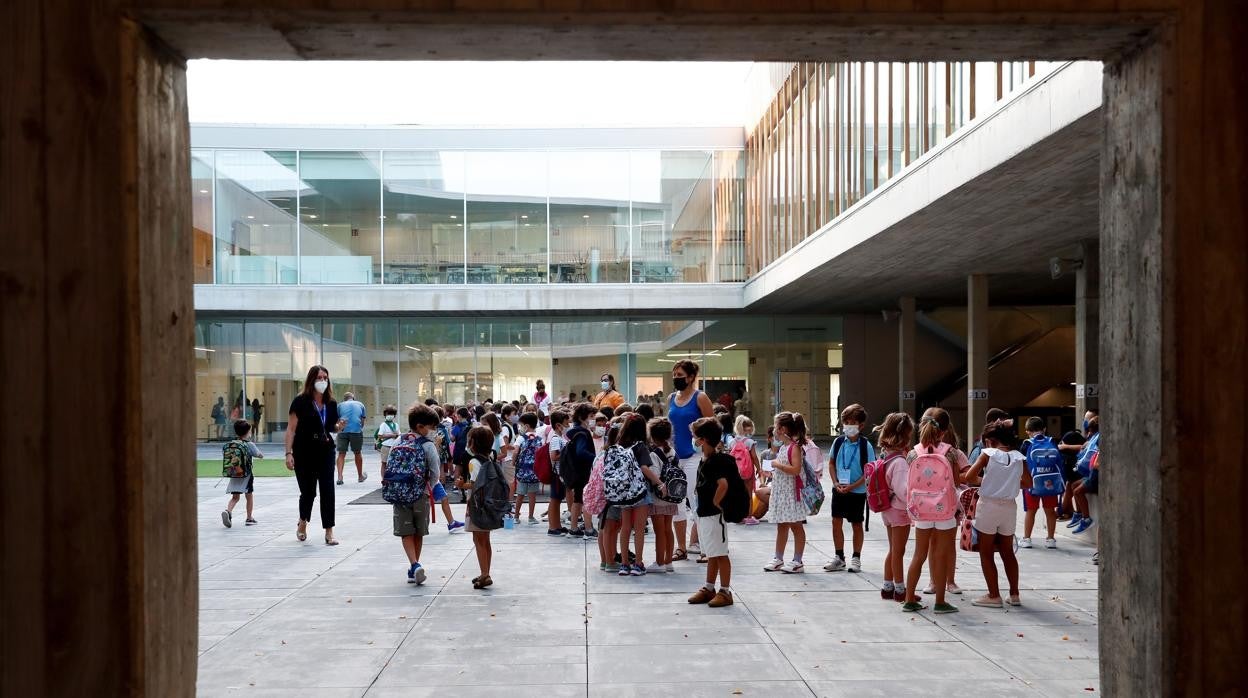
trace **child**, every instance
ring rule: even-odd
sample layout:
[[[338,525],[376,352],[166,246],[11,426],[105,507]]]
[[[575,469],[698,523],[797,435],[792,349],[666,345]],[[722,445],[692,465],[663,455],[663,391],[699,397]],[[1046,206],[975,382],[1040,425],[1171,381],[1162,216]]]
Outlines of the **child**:
[[[393,503],[393,534],[401,539],[401,543],[409,563],[407,574],[408,583],[423,584],[426,579],[426,572],[419,562],[423,546],[423,538],[428,535],[430,519],[430,499],[423,491],[414,503],[408,504]],[[388,453],[394,452],[394,447],[410,439],[413,445],[423,450],[426,471],[425,483],[433,482],[441,473],[440,460],[437,446],[429,437],[435,432],[438,421],[436,414],[426,405],[416,404],[409,409],[408,416],[409,434],[403,437],[386,449]],[[384,468],[382,478],[384,485],[386,474]],[[405,449],[399,449],[398,453],[403,453]]]
[[[393,405],[386,405],[383,409],[383,420],[374,433],[375,448],[379,451],[380,456],[379,469],[379,475],[384,477],[385,470],[390,450],[398,441],[400,430],[396,424],[397,414],[397,408]]]
[[[456,485],[463,491],[471,491],[477,484],[478,476],[484,467],[498,467],[494,461],[493,450],[495,443],[495,434],[489,427],[483,426],[471,427],[467,435],[467,448],[471,457],[466,466],[462,467],[457,474]],[[472,579],[473,589],[483,589],[494,584],[490,575],[492,559],[492,548],[490,540],[490,530],[484,530],[475,525],[472,520],[473,503],[470,497],[468,504],[467,523],[466,529],[472,533],[474,546],[480,569],[480,575]]]
[[[1010,589],[1008,603],[1013,606],[1021,605],[1018,582],[1019,566],[1013,550],[1013,540],[1017,519],[1016,499],[1020,486],[1029,489],[1032,484],[1030,471],[1024,467],[1026,459],[1017,449],[1014,421],[1006,419],[987,424],[982,433],[983,449],[968,473],[967,479],[982,478],[973,526],[979,534],[979,554],[988,591],[986,595],[973,600],[972,605],[993,608],[1003,608],[1003,603],[999,591],[997,570],[993,556],[995,550],[1000,553]]]
[[[801,573],[805,570],[802,560],[806,540],[804,522],[809,513],[801,498],[797,483],[803,472],[803,454],[802,445],[806,439],[806,427],[803,416],[798,413],[783,412],[775,416],[773,431],[780,443],[773,464],[770,506],[771,518],[777,525],[774,559],[764,566],[764,571],[781,571],[787,574]],[[785,563],[784,553],[790,531],[794,537],[795,551],[792,561]]]
[[[600,569],[609,572],[623,572],[623,576],[629,576],[628,565],[621,565],[621,553],[626,556],[628,552],[627,538],[621,536],[621,508],[608,503],[603,509],[596,524],[601,531],[597,541],[600,554]],[[601,478],[605,465],[605,448],[595,455],[591,479]],[[618,437],[622,419],[611,422],[603,440],[608,448]],[[589,490],[588,486],[584,489]]]
[[[561,505],[566,493],[563,481],[558,470],[561,453],[565,443],[563,435],[568,425],[570,417],[569,412],[562,410],[555,410],[550,416],[550,423],[547,436],[547,445],[553,472],[547,516],[548,524],[548,537],[562,537],[568,534],[569,530],[561,525]]]
[[[1029,489],[1023,491],[1025,515],[1024,526],[1024,535],[1019,544],[1019,548],[1032,548],[1031,537],[1035,522],[1037,509],[1043,508],[1046,522],[1046,532],[1045,547],[1051,549],[1057,548],[1055,536],[1059,495],[1034,496]],[[1028,418],[1025,427],[1029,438],[1021,451],[1027,460],[1028,468],[1034,477],[1037,464],[1036,458],[1039,452],[1051,450],[1056,453],[1056,446],[1047,435],[1044,419],[1032,416]],[[1037,453],[1032,453],[1033,449],[1037,449]]]
[[[520,518],[522,501],[527,496],[529,503],[528,525],[535,525],[539,522],[535,516],[536,499],[540,483],[533,469],[537,450],[543,446],[541,439],[534,433],[538,424],[538,418],[536,412],[526,412],[519,417],[518,426],[520,432],[515,460],[516,466],[515,507],[513,518],[518,522]]]
[[[256,445],[248,439],[252,427],[248,421],[239,419],[234,422],[236,438],[223,446],[223,457],[227,459],[233,457],[243,469],[244,475],[240,477],[231,477],[226,491],[232,496],[221,516],[223,524],[226,528],[232,527],[232,512],[241,495],[245,495],[246,505],[246,526],[256,525],[257,521],[253,517],[253,509],[254,475],[252,465],[253,458],[264,458]]]
[[[920,422],[919,443],[910,453],[908,460],[907,508],[916,528],[916,549],[908,570],[904,611],[913,613],[926,607],[918,601],[916,592],[924,564],[930,556],[931,578],[943,582],[949,579],[949,567],[956,553],[954,542],[957,524],[956,518],[958,471],[958,461],[953,454],[953,449],[945,440],[951,428],[950,415],[941,408],[928,408]],[[945,602],[946,583],[934,584],[936,599],[934,613],[941,614],[958,612],[958,608]]]
[[[618,507],[620,514],[619,546],[621,554],[622,564],[618,572],[620,576],[644,576],[647,572],[644,562],[645,525],[650,511],[651,498],[650,489],[661,495],[667,492],[660,478],[653,470],[651,454],[646,444],[646,423],[640,415],[630,412],[619,418],[618,432],[613,442],[615,449],[629,449],[643,478],[650,484],[640,502]],[[630,551],[628,546],[631,533],[634,549]]]
[[[755,442],[753,436],[755,427],[752,421],[746,415],[738,415],[733,425],[735,437],[729,451],[734,457],[752,501],[756,489],[758,476],[761,466],[759,458],[755,448]],[[752,515],[747,517],[741,522],[745,525],[756,525],[760,522]]]
[[[949,461],[953,464],[956,488],[960,503],[960,496],[970,483],[963,480],[970,468],[970,461],[964,452],[958,448],[959,437],[951,420],[942,437],[942,442],[948,446]],[[957,548],[956,544],[948,549],[947,555],[945,588],[946,592],[959,595],[964,592],[956,583],[956,564]],[[957,529],[961,524],[964,515],[959,505],[955,512],[955,542]],[[935,594],[936,585],[930,580],[928,585],[922,590],[925,595]],[[924,417],[935,415],[940,408],[930,408],[924,412]]]
[[[718,452],[722,431],[716,418],[701,418],[690,424],[694,446],[703,454],[697,473],[696,487],[698,500],[697,524],[701,539],[702,551],[708,558],[705,585],[687,600],[692,604],[706,604],[713,608],[733,605],[731,585],[731,569],[722,504],[728,493],[729,479],[735,476],[736,464],[730,455]],[[716,592],[715,581],[718,576],[720,586]]]
[[[655,498],[651,505],[650,515],[655,537],[656,557],[654,568],[658,571],[674,573],[673,558],[675,541],[673,519],[680,505]],[[672,425],[666,418],[651,418],[648,423],[648,433],[650,445],[651,461],[650,467],[654,474],[661,478],[664,468],[673,462],[675,455],[670,446]],[[642,414],[642,410],[638,409],[638,414]],[[640,407],[649,406],[644,404]]]
[[[905,601],[906,583],[903,568],[903,561],[911,527],[911,521],[906,510],[908,470],[905,455],[911,446],[914,432],[914,424],[909,414],[900,412],[888,415],[879,430],[878,443],[883,454],[890,497],[890,508],[881,513],[887,533],[889,549],[884,561],[884,571],[881,595],[884,600]]]
[[[848,570],[852,573],[861,572],[861,553],[864,537],[863,523],[865,518],[866,502],[865,464],[875,460],[874,449],[868,440],[862,438],[861,431],[867,420],[867,413],[861,405],[853,404],[844,409],[841,415],[843,435],[835,440],[828,461],[828,467],[835,473],[836,483],[832,496],[831,507],[835,558],[824,567],[825,571],[839,571],[845,569],[843,522],[847,520],[851,523],[853,539],[853,553]]]

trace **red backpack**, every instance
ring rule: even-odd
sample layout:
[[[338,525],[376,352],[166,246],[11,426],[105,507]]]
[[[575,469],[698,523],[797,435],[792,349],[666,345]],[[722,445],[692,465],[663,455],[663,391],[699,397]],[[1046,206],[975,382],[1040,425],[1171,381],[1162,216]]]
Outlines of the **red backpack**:
[[[743,436],[734,440],[729,454],[734,458],[740,475],[743,480],[749,480],[755,478],[755,470],[752,457],[753,451],[747,443],[747,439]]]
[[[891,457],[884,457],[869,463],[864,467],[867,490],[867,505],[872,512],[880,513],[891,509],[891,489],[889,485],[889,466],[892,461],[904,457],[899,454],[895,454]]]
[[[553,434],[553,429],[547,429],[547,438],[541,440],[534,456],[533,471],[539,482],[546,485],[552,485],[555,481],[555,474],[550,456],[549,441],[549,436]]]

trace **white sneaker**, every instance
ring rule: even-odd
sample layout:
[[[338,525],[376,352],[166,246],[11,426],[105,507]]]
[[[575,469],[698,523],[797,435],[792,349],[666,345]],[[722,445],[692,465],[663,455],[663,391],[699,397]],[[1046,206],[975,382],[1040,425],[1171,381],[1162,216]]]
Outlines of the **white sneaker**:
[[[791,561],[784,564],[780,569],[783,573],[787,574],[804,573],[804,564],[799,561]]]
[[[698,543],[694,542],[695,543],[691,543],[687,549],[687,553],[694,555],[700,555],[701,553],[700,547]]]
[[[531,525],[536,525],[540,522],[534,517],[530,516],[529,518],[528,516],[528,524]]]
[[[669,563],[665,565],[664,564],[663,568],[666,573],[675,573],[675,569],[673,564]]]
[[[1019,547],[1021,548],[1028,549],[1032,548],[1032,543],[1030,538],[1022,538],[1019,542]]]
[[[1055,538],[1045,538],[1045,548],[1052,549],[1056,549],[1057,545]]]
[[[773,558],[770,562],[764,565],[763,570],[767,572],[778,571],[784,567],[785,563],[781,558]]]
[[[933,595],[935,592],[935,588],[933,584],[929,582],[927,586],[923,589],[922,593],[926,595]]]
[[[823,569],[828,572],[842,571],[846,568],[845,561],[839,557],[834,557],[832,561],[825,565]]]
[[[947,593],[958,594],[962,594],[963,590],[954,583],[949,583],[946,589]]]
[[[855,556],[851,558],[848,571],[852,573],[856,573],[861,572],[862,565],[860,557]]]

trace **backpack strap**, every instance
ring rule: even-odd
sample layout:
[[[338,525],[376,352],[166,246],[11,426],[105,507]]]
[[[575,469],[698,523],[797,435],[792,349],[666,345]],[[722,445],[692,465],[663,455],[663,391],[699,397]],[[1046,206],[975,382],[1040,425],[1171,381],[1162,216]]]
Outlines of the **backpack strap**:
[[[832,447],[832,459],[834,466],[836,463],[840,452],[845,440],[845,436],[839,436],[834,439]]]

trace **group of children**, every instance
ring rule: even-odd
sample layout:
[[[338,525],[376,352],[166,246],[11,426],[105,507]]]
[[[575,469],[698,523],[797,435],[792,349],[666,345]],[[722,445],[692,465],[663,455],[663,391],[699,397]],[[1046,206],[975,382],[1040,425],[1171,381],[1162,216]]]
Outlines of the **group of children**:
[[[979,554],[988,592],[971,603],[978,606],[1020,605],[1016,547],[1028,547],[1036,511],[1044,511],[1050,549],[1061,507],[1079,532],[1092,523],[1085,494],[1095,491],[1100,419],[1091,411],[1085,418],[1083,434],[1065,435],[1060,446],[1046,435],[1043,420],[1029,418],[1023,443],[1009,415],[993,409],[969,459],[961,450],[948,411],[930,407],[916,423],[908,413],[890,413],[875,430],[878,448],[866,437],[867,411],[856,404],[841,412],[842,431],[825,457],[809,437],[802,414],[777,413],[760,450],[749,417],[721,415],[696,419],[688,427],[698,465],[691,482],[676,456],[672,421],[654,415],[650,405],[609,407],[582,403],[543,416],[533,402],[521,408],[507,403],[488,410],[417,403],[408,410],[406,432],[396,424],[397,409],[389,405],[375,437],[381,454],[383,494],[393,506],[393,531],[408,558],[407,581],[421,585],[427,576],[420,562],[422,538],[429,532],[431,502],[441,505],[449,532],[471,531],[481,573],[471,581],[477,590],[492,586],[490,532],[519,522],[527,499],[527,523],[536,526],[536,494],[549,484],[548,536],[597,540],[601,571],[627,577],[674,571],[673,563],[686,558],[674,520],[682,513],[693,522],[697,535],[687,551],[707,566],[705,583],[688,601],[720,608],[733,604],[727,523],[757,525],[767,515],[776,526],[775,555],[762,569],[787,574],[803,573],[807,520],[822,509],[824,469],[832,475],[831,510],[835,555],[823,570],[860,572],[867,509],[877,512],[887,530],[888,550],[883,561],[882,598],[901,602],[904,612],[924,609],[917,587],[926,564],[932,582],[923,592],[935,595],[934,613],[956,613],[946,593],[961,594],[954,577],[957,542]],[[247,524],[253,524],[251,459],[260,453],[246,438],[250,425],[239,420],[236,439],[225,446],[226,465],[238,461],[223,522],[228,527],[240,494],[247,494]],[[467,503],[466,524],[453,518],[444,479],[450,478]],[[1027,512],[1021,544],[1014,543],[1020,489]],[[1009,593],[1001,595],[994,555],[1001,556]],[[646,565],[646,530],[654,531],[654,563]],[[851,524],[851,555],[846,559],[844,522]],[[908,569],[903,562],[913,528],[915,545]],[[794,551],[785,559],[791,537]]]

